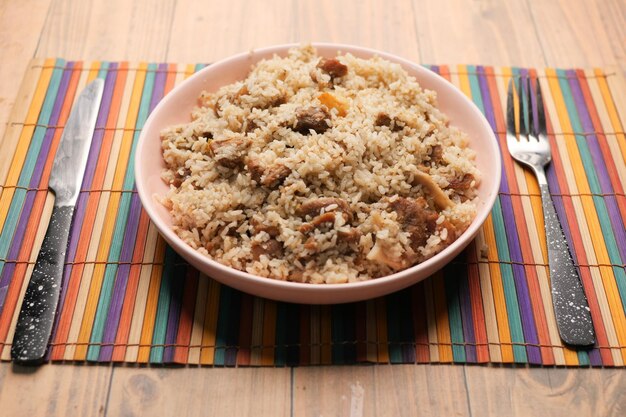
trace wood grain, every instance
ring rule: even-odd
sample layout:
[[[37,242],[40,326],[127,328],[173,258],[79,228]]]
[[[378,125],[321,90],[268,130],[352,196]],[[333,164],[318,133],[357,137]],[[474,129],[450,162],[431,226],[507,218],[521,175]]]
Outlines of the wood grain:
[[[106,415],[115,416],[137,416],[141,415],[162,416],[288,416],[290,411],[290,370],[286,368],[241,368],[237,369],[217,368],[182,368],[178,369],[154,368],[116,367],[112,376],[110,397]]]
[[[603,23],[612,49],[618,64],[620,67],[622,75],[626,77],[626,3],[622,0],[604,0],[599,8],[599,12]]]
[[[465,375],[471,414],[475,416],[492,415],[523,416],[559,416],[568,417],[574,414],[580,416],[623,416],[626,412],[626,372],[618,369],[586,369],[576,372],[570,369],[515,368],[466,366]]]
[[[357,2],[324,0],[314,2],[306,1],[295,2],[296,6],[294,26],[296,33],[296,39],[300,42],[329,42],[354,44],[390,52],[412,60],[419,61],[419,41],[415,27],[416,16],[412,2],[400,0],[381,1],[375,0],[364,0]]]
[[[9,115],[16,99],[22,78],[27,69],[28,64],[36,49],[51,0],[33,0],[15,1],[5,0],[0,5],[0,51],[2,51],[2,59],[0,59],[0,139],[4,135]],[[26,15],[28,24],[24,24]]]
[[[293,15],[293,0],[275,0],[271,2],[249,1],[234,1],[224,2],[220,0],[199,1],[191,0],[179,0],[176,7],[168,49],[168,60],[185,63],[212,62],[233,54],[268,45],[294,42]]]
[[[293,398],[294,416],[346,416],[355,417],[378,416],[458,416],[469,415],[468,399],[464,382],[464,368],[460,366],[438,365],[421,366],[417,365],[377,365],[373,366],[320,367],[300,368],[294,369]]]
[[[231,2],[227,8],[222,2],[213,0],[202,2],[190,0],[179,0],[174,18],[168,52],[168,60],[180,62],[210,62],[240,52],[263,46],[294,42],[336,42],[362,45],[395,53],[411,59],[418,60],[417,36],[414,27],[414,17],[411,3],[403,0],[384,2],[373,0],[360,1],[357,8],[354,2],[339,2],[328,0],[313,2],[304,2],[284,0],[275,0],[271,3],[248,1]],[[229,21],[229,25],[216,25],[215,22]]]
[[[474,1],[458,0],[447,0],[435,1],[413,0],[417,18],[417,25],[422,62],[429,63],[504,65],[535,66],[545,65],[544,57],[539,40],[534,30],[532,16],[525,2],[515,1],[481,0]]]
[[[624,20],[618,21],[606,21],[605,17],[608,12],[605,0],[556,0],[552,1],[534,0],[529,0],[530,9],[536,30],[547,65],[563,67],[586,67],[591,66],[600,67],[613,66],[619,64],[608,33],[621,33],[623,42],[623,29],[617,29],[624,25]],[[617,10],[623,10],[623,1],[622,7],[616,6]],[[620,50],[623,56],[623,44]]]
[[[617,66],[626,75],[626,3],[622,0],[535,0],[519,1],[475,0],[355,0],[331,1],[274,0],[261,2],[250,0],[140,0],[129,2],[122,0],[0,0],[0,136],[4,131],[11,109],[17,101],[16,113],[25,110],[30,98],[16,96],[30,58],[56,56],[73,59],[173,61],[186,63],[209,62],[256,47],[279,43],[321,41],[351,43],[385,50],[422,63],[473,63],[501,65],[572,67]],[[230,369],[220,368],[160,368],[48,365],[36,370],[24,370],[0,363],[0,412],[1,416],[90,415],[242,415],[295,416],[454,415],[580,415],[619,416],[626,412],[626,375],[623,370],[518,368],[447,365],[382,365],[376,366]],[[9,159],[0,156],[0,173],[5,172]],[[615,96],[623,119],[624,98]],[[613,79],[609,82],[623,85],[623,80]]]
[[[141,0],[130,2],[122,0],[101,1],[67,0],[55,0],[51,6],[48,18],[42,32],[41,40],[36,52],[36,56],[61,56],[67,59],[102,60],[143,60],[160,61],[165,60],[172,19],[174,12],[175,0],[165,0],[161,1]]]
[[[111,379],[112,368],[108,366],[77,366],[51,365],[35,368],[16,367],[9,364],[1,364],[0,369],[0,402],[2,406],[0,413],[3,417],[42,416],[103,416],[106,410],[107,396]]]

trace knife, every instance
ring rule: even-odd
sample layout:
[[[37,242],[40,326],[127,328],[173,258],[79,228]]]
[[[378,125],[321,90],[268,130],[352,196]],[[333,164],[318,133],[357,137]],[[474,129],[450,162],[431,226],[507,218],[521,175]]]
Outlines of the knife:
[[[55,201],[49,224],[29,283],[22,303],[11,348],[11,357],[15,363],[23,365],[37,365],[43,362],[51,332],[59,299],[66,252],[75,205],[78,197],[83,178],[100,103],[103,95],[104,83],[103,79],[96,79],[83,90],[73,107],[65,127],[54,159],[48,187],[55,195]]]

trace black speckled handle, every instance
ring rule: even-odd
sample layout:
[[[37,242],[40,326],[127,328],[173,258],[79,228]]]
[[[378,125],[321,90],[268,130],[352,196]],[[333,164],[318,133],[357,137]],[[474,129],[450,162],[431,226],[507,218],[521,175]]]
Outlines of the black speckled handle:
[[[29,283],[25,295],[17,323],[11,351],[13,362],[24,365],[37,365],[43,362],[50,336],[59,298],[63,269],[74,206],[55,206]]]
[[[545,222],[548,252],[552,298],[559,331],[561,338],[566,344],[574,346],[589,346],[595,344],[595,335],[589,307],[579,275],[572,258],[565,236],[558,218],[549,192],[548,185],[540,184]]]

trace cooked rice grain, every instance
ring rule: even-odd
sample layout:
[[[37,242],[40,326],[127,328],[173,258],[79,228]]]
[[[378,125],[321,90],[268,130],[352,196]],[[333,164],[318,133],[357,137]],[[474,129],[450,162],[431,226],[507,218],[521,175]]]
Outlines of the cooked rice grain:
[[[246,79],[210,92],[202,92],[190,123],[170,127],[162,132],[163,157],[167,168],[161,176],[171,187],[163,202],[171,212],[176,233],[193,248],[221,263],[257,275],[284,280],[317,283],[336,283],[366,280],[391,274],[428,259],[449,245],[468,227],[475,215],[476,188],[481,179],[465,134],[452,126],[436,106],[436,93],[424,89],[398,65],[376,57],[366,60],[347,54],[323,62],[311,46],[292,49],[287,55],[257,62]]]

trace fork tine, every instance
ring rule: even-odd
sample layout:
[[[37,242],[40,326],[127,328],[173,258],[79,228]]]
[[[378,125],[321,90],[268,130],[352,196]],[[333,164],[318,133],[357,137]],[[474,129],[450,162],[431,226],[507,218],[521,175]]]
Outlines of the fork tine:
[[[537,77],[536,82],[536,99],[538,126],[538,134],[546,134],[547,131],[545,115],[545,111],[539,79]]]
[[[520,140],[528,140],[528,133],[526,121],[526,113],[524,107],[524,87],[523,78],[520,74],[519,84],[516,83],[516,88],[518,93],[519,111],[519,136]]]
[[[526,102],[527,108],[526,113],[528,116],[527,124],[527,128],[528,138],[532,138],[538,141],[538,137],[535,120],[532,92],[532,85],[530,73],[526,76]]]
[[[515,119],[515,113],[514,90],[514,79],[512,76],[508,84],[507,103],[507,132],[514,136],[515,136],[516,132]]]

